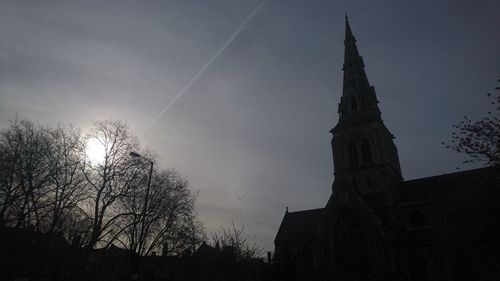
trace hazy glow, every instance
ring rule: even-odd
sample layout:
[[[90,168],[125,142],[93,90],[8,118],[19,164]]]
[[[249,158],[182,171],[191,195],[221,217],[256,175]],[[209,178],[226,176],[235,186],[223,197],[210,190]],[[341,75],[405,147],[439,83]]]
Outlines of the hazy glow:
[[[96,138],[89,138],[86,143],[85,153],[89,161],[94,165],[103,163],[105,157],[106,151],[104,145]]]

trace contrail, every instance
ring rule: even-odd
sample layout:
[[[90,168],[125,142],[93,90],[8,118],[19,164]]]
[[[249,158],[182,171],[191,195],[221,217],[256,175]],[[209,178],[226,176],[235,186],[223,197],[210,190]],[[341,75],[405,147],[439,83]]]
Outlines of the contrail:
[[[217,58],[232,42],[241,32],[252,19],[270,0],[263,0],[249,15],[221,47],[193,77],[189,81],[165,107],[153,120],[149,125],[144,131],[142,135],[144,136],[149,129],[175,104],[190,87],[204,72]]]

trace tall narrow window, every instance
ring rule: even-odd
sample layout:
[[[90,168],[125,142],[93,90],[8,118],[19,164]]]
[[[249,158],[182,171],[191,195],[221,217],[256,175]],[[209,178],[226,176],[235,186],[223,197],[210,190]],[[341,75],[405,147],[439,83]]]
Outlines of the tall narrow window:
[[[363,139],[361,146],[363,162],[366,164],[366,163],[370,163],[372,162],[372,158],[370,146],[369,142],[365,139]]]
[[[349,155],[351,166],[356,166],[358,165],[358,161],[356,147],[354,144],[355,143],[350,143],[349,146],[348,151],[349,149]]]

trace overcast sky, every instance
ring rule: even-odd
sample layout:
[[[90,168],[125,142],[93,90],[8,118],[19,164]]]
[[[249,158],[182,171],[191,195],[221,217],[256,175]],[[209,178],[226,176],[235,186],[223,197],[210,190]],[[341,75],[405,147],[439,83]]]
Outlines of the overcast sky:
[[[337,106],[341,93],[344,28],[344,11],[348,11],[351,25],[365,63],[369,82],[375,86],[385,123],[395,136],[404,178],[411,179],[456,171],[464,157],[445,149],[440,143],[450,139],[451,126],[466,115],[478,118],[489,109],[486,93],[494,91],[500,74],[500,2],[491,0],[471,1],[450,0],[392,1],[270,0],[262,6],[244,27],[245,20],[264,2],[257,0],[70,1],[40,1],[0,0],[0,127],[16,116],[46,124],[71,123],[86,131],[92,121],[111,118],[125,121],[140,138],[142,145],[158,151],[162,168],[174,167],[190,181],[193,189],[199,191],[197,210],[209,234],[224,225],[244,223],[247,233],[264,248],[272,250],[273,240],[287,205],[293,211],[324,206],[331,192],[333,173],[329,131],[337,122]],[[182,95],[155,123],[156,118],[189,83]]]

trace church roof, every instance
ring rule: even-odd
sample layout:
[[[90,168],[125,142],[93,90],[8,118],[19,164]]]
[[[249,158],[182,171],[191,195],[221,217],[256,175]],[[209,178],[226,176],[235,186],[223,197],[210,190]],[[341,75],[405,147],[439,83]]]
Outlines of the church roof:
[[[489,167],[485,168],[482,168],[454,173],[429,177],[406,181],[402,183],[400,190],[400,203],[402,204],[421,201],[438,200],[440,199],[451,198],[461,193],[466,192],[485,184],[487,180],[492,178],[498,170],[494,167]]]
[[[274,242],[276,245],[281,244],[302,244],[315,241],[317,238],[316,232],[321,220],[324,208],[318,208],[320,209],[315,209],[292,212],[286,212],[284,216]]]

